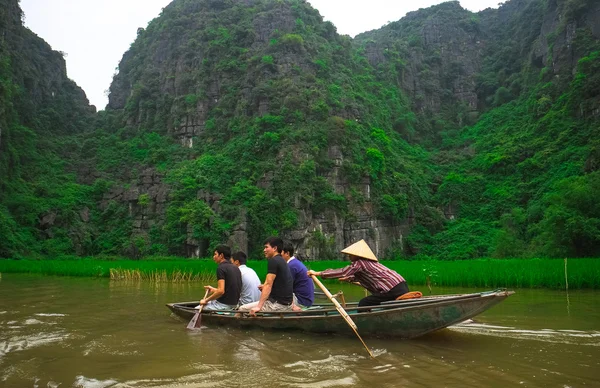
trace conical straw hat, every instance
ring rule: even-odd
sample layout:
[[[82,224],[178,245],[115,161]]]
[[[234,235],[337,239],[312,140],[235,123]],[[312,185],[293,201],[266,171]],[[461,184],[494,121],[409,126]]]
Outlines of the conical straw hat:
[[[375,261],[379,261],[375,255],[363,239],[349,246],[340,252],[356,256],[370,260]]]

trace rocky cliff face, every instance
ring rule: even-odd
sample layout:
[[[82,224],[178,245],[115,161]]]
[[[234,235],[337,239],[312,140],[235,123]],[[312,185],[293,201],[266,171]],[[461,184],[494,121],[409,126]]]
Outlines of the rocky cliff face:
[[[476,77],[481,69],[482,57],[486,47],[486,40],[480,29],[480,22],[478,16],[462,8],[458,2],[446,2],[428,9],[408,13],[403,19],[389,24],[378,30],[361,34],[356,37],[356,44],[363,47],[370,63],[375,67],[381,67],[388,62],[394,65],[397,86],[406,91],[411,98],[416,112],[432,114],[440,112],[443,106],[457,102],[463,104],[469,113],[478,112],[480,105],[476,91]]]
[[[73,166],[72,160],[67,161],[76,147],[67,147],[66,137],[82,133],[89,128],[95,108],[91,107],[83,91],[67,77],[63,54],[54,50],[44,41],[22,25],[22,13],[17,0],[0,0],[0,225],[0,255],[33,251],[55,236],[53,228],[59,224],[62,230],[68,230],[75,235],[80,228],[72,215],[83,209],[72,201],[61,209],[65,203],[62,190],[73,182],[73,178],[66,170],[65,165]]]
[[[315,258],[337,251],[357,239],[365,238],[380,256],[400,242],[420,211],[413,206],[424,199],[412,194],[400,180],[382,185],[366,168],[357,174],[349,173],[348,166],[358,169],[357,163],[374,163],[365,155],[376,143],[365,143],[358,158],[347,138],[337,138],[335,122],[342,122],[339,131],[348,134],[349,122],[357,123],[366,134],[378,127],[392,128],[405,139],[417,138],[426,144],[442,130],[475,122],[480,113],[511,98],[501,94],[519,95],[524,67],[550,67],[555,74],[574,67],[583,52],[577,52],[577,36],[598,35],[598,6],[589,2],[566,19],[564,5],[533,0],[514,0],[476,14],[463,9],[456,1],[409,13],[406,17],[377,30],[359,35],[353,43],[337,35],[332,24],[323,22],[319,14],[302,0],[276,1],[247,0],[243,1],[175,0],[145,30],[140,29],[137,40],[125,54],[110,88],[109,109],[122,113],[123,124],[140,132],[149,131],[169,135],[197,156],[244,141],[242,148],[230,148],[230,153],[269,153],[274,156],[258,165],[240,155],[239,163],[255,166],[251,172],[231,173],[230,187],[247,180],[276,198],[287,157],[293,153],[292,164],[297,168],[307,161],[317,161],[316,176],[327,183],[309,194],[344,200],[343,208],[324,211],[300,195],[286,197],[295,208],[295,222],[277,230],[308,257]],[[106,194],[103,201],[116,200],[128,204],[136,235],[147,235],[152,225],[163,225],[177,185],[151,167],[127,189],[116,187]],[[233,225],[226,233],[232,246],[247,251],[249,244],[260,244],[260,236],[251,236],[257,225],[249,209],[241,205],[229,220]],[[227,190],[201,186],[192,199],[205,203],[213,214],[223,214],[223,201],[227,201]],[[205,249],[214,242],[199,236],[190,222],[181,252],[194,256],[206,254]],[[326,144],[307,144],[300,134],[319,126],[329,130]],[[278,151],[262,146],[266,134],[276,141],[285,138]],[[499,68],[498,58],[515,57],[512,65]],[[387,105],[372,102],[371,97],[387,99],[396,94]],[[149,198],[150,206],[139,206],[140,195]],[[381,91],[375,82],[382,83],[397,91]],[[456,217],[454,209],[446,217]],[[411,198],[405,205],[403,195]],[[389,215],[396,212],[403,217]]]
[[[16,1],[11,1],[3,0],[0,9],[0,58],[4,59],[2,66],[0,68],[0,74],[3,80],[11,78],[11,70],[6,60],[10,55],[10,47],[8,42],[12,42],[16,37],[21,26],[21,11]],[[0,91],[2,100],[2,104],[0,104],[0,154],[3,152],[2,141],[3,130],[8,126],[8,121],[7,117],[9,108],[8,103],[11,93],[8,87],[3,87]]]
[[[24,125],[36,131],[47,131],[57,134],[77,133],[83,131],[87,126],[87,121],[96,108],[90,106],[83,90],[67,77],[65,61],[62,53],[52,50],[48,44],[22,25],[22,13],[17,0],[1,0],[0,5],[0,75],[2,81],[0,107],[2,113],[0,117],[0,153],[6,147],[2,147],[2,127],[7,128],[10,122]]]
[[[589,38],[600,39],[600,5],[596,2],[585,2],[578,8],[567,12],[558,1],[550,1],[542,22],[539,38],[534,46],[533,61],[539,63],[552,70],[553,75],[564,75],[568,76],[574,74],[578,60],[587,54],[581,41]]]
[[[2,55],[2,71],[5,84],[3,90],[11,105],[9,109],[4,103],[4,120],[9,114],[8,110],[14,109],[15,118],[24,125],[37,130],[49,130],[54,132],[67,133],[81,132],[85,126],[85,119],[90,117],[95,110],[89,103],[82,89],[67,77],[65,63],[62,53],[52,50],[48,44],[22,25],[21,17],[22,13],[17,1],[3,0],[0,15],[0,48]],[[9,123],[5,122],[1,126],[7,127]],[[2,132],[0,128],[0,146]]]
[[[487,9],[478,13],[473,13],[463,9],[456,0],[407,14],[405,18],[389,24],[378,30],[361,34],[356,37],[355,44],[364,51],[370,63],[381,70],[382,77],[396,83],[411,99],[414,111],[420,113],[422,118],[437,117],[446,121],[445,130],[451,122],[460,127],[473,122],[478,115],[491,107],[503,102],[493,98],[499,88],[506,87],[515,97],[521,92],[522,81],[518,79],[525,68],[549,68],[554,75],[566,74],[565,81],[574,73],[578,60],[587,54],[583,40],[599,38],[598,3],[591,1],[573,2],[526,0],[512,0],[503,4],[497,9]],[[424,125],[419,130],[430,130],[435,132],[442,127]],[[511,66],[503,66],[508,58],[513,62]]]
[[[11,70],[11,81],[21,88],[20,92],[12,96],[17,108],[22,111],[21,118],[27,125],[35,127],[35,123],[29,121],[32,117],[38,116],[50,110],[54,110],[60,117],[53,117],[52,124],[55,128],[67,133],[81,131],[83,126],[81,117],[88,117],[96,110],[89,103],[82,89],[66,76],[66,65],[62,53],[55,51],[44,41],[21,24],[21,12],[17,1],[3,0],[0,29],[0,37],[5,54],[3,58]]]
[[[336,258],[338,250],[361,238],[367,240],[378,256],[403,248],[404,237],[414,225],[422,226],[420,238],[428,244],[430,236],[444,229],[445,221],[462,218],[460,200],[478,201],[460,190],[481,178],[463,175],[460,160],[479,157],[486,173],[503,163],[520,162],[545,151],[535,129],[528,128],[530,145],[517,144],[512,159],[496,152],[493,128],[474,125],[479,137],[487,136],[484,150],[458,140],[461,128],[491,109],[509,107],[508,103],[533,90],[534,117],[543,116],[569,87],[579,59],[586,55],[588,80],[594,86],[593,70],[600,31],[600,10],[596,0],[512,0],[497,8],[471,14],[454,1],[408,14],[404,19],[351,39],[340,35],[304,0],[175,0],[145,29],[139,29],[136,41],[124,55],[110,89],[109,109],[94,116],[84,94],[66,75],[64,58],[23,26],[17,0],[0,0],[0,236],[0,257],[27,251],[54,254],[126,253],[139,258],[145,253],[205,256],[210,246],[227,241],[235,248],[259,254],[264,237],[276,233],[291,240],[301,254],[310,259]],[[598,116],[597,92],[579,83],[578,115],[583,118]],[[585,168],[591,171],[596,164],[592,154]],[[447,192],[452,202],[439,197],[441,192]],[[502,136],[512,137],[512,127]],[[585,143],[577,152],[588,152]]]
[[[0,57],[4,58],[9,56],[9,50],[7,42],[14,39],[15,31],[20,25],[21,19],[21,11],[18,6],[18,2],[10,1],[12,2],[2,1],[0,9]],[[7,127],[7,108],[5,104],[0,104],[0,154],[3,150],[2,143],[2,137],[3,129]],[[8,78],[10,74],[8,66],[5,63],[2,67],[1,72],[2,79]],[[9,98],[9,91],[2,87],[1,94],[3,102]]]
[[[350,77],[354,66],[350,41],[337,35],[333,26],[323,22],[321,16],[303,1],[249,1],[174,1],[144,30],[140,30],[136,41],[124,56],[110,89],[108,108],[122,112],[125,124],[143,131],[149,130],[168,134],[178,140],[182,146],[202,152],[218,137],[229,139],[238,131],[243,138],[246,128],[259,121],[282,120],[272,126],[288,126],[290,133],[301,131],[298,119],[324,126],[329,119],[358,121],[370,115],[369,108],[345,89],[353,87],[343,79]],[[303,156],[293,162],[299,165],[316,153],[328,162],[319,172],[332,192],[344,198],[350,197],[350,191],[363,192],[361,202],[351,206],[352,218],[335,211],[317,211],[296,197],[297,223],[281,231],[307,256],[317,259],[324,249],[336,252],[358,238],[364,238],[371,242],[380,256],[400,238],[408,223],[388,220],[377,215],[377,206],[372,203],[370,178],[364,175],[358,184],[350,183],[344,175],[342,164],[352,158],[342,144],[334,142],[323,148],[307,150],[302,140],[296,139],[284,146]],[[105,197],[129,202],[138,232],[145,232],[148,217],[159,224],[164,220],[163,203],[153,193],[169,193],[169,188],[156,176],[156,181],[149,186],[139,183],[128,190],[114,189]],[[230,244],[248,251],[248,224],[243,207],[230,234]],[[263,171],[256,181],[257,185],[267,192],[277,191],[277,172]],[[196,197],[217,211],[221,199],[226,193],[199,189]],[[184,252],[194,255],[203,254],[207,244],[194,236],[189,227]],[[152,206],[141,209],[136,206],[137,195],[149,195]],[[325,237],[318,244],[310,241],[314,235]],[[334,92],[338,104],[327,105]],[[275,159],[285,160],[285,152]]]
[[[294,72],[305,72],[314,77],[316,70],[312,60],[315,54],[303,51],[300,35],[289,36],[298,29],[296,22],[299,15],[287,2],[243,1],[175,1],[164,9],[162,15],[151,23],[147,30],[140,30],[136,42],[124,56],[111,86],[108,107],[112,109],[124,109],[127,125],[169,132],[185,146],[193,147],[193,138],[203,136],[210,111],[229,108],[228,114],[250,115],[255,114],[264,115],[270,112],[273,96],[267,95],[267,83],[273,80],[294,76]],[[270,46],[272,40],[283,49],[273,63],[262,57],[277,50]],[[317,12],[307,8],[303,2],[298,2],[308,14],[307,18],[322,22]],[[150,100],[149,96],[160,97],[159,101]],[[239,51],[229,50],[233,46]]]

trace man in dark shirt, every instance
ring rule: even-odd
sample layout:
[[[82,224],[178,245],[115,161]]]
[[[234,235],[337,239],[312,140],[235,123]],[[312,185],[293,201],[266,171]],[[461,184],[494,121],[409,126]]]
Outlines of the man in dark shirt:
[[[211,292],[208,297],[200,301],[200,305],[204,305],[204,311],[211,310],[231,310],[236,308],[240,297],[242,286],[242,279],[240,269],[230,262],[231,252],[230,248],[225,245],[220,245],[216,247],[213,256],[213,260],[218,264],[217,271],[217,288],[208,285],[203,287]]]
[[[249,311],[251,316],[258,312],[291,311],[293,299],[293,282],[291,274],[287,264],[281,255],[283,244],[282,240],[277,237],[269,237],[264,244],[264,254],[268,261],[267,276],[264,284],[262,285],[261,296],[258,302],[246,304],[239,307],[239,311]]]

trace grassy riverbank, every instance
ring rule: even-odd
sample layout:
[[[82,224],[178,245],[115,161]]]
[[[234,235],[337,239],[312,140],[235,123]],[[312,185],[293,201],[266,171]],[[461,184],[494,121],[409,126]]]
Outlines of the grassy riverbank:
[[[426,286],[428,279],[432,286],[451,286],[493,288],[500,287],[565,289],[565,261],[561,259],[484,259],[464,261],[383,261],[385,265],[395,270],[404,276],[410,285]],[[186,281],[214,282],[215,263],[208,259],[199,260],[175,258],[166,258],[162,260],[103,260],[88,258],[89,259],[49,260],[0,260],[0,273],[30,273],[62,276],[105,277],[114,279],[181,282]],[[567,264],[567,281],[570,289],[587,288],[600,289],[600,259],[568,259]],[[339,268],[349,263],[339,261],[305,262],[310,269],[319,270],[330,268]],[[266,261],[249,261],[249,266],[255,269],[262,280],[266,274]]]

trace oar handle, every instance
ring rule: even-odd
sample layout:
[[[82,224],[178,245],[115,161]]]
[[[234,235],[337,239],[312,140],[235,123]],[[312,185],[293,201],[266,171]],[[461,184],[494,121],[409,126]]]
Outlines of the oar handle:
[[[206,299],[208,295],[210,290],[208,289],[207,288],[204,296],[203,299]],[[205,305],[200,305],[198,309],[198,312],[199,314],[202,310],[204,306]]]
[[[204,294],[204,298],[201,299],[206,299],[206,296],[207,298],[209,292],[211,291],[207,288],[205,293]],[[198,306],[198,311],[202,311],[202,307],[204,307],[204,306],[202,303],[199,308]]]
[[[206,289],[205,295],[204,295],[203,299],[206,299],[210,291],[209,289]]]

